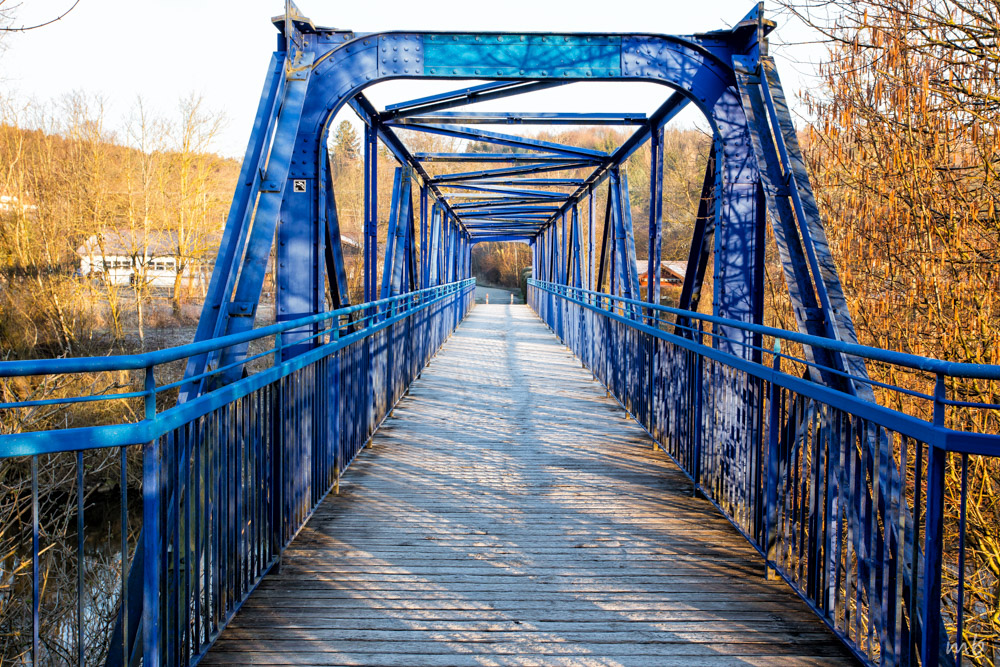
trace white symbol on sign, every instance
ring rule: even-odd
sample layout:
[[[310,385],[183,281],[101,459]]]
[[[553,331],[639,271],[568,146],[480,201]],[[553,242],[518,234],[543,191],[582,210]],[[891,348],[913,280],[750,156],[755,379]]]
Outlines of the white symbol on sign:
[[[304,193],[307,191],[306,180],[304,179],[293,179],[293,192],[298,193]]]

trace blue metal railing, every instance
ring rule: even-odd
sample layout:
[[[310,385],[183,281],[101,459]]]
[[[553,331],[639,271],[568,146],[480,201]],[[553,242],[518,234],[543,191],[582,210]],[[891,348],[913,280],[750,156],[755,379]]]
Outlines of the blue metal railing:
[[[30,609],[10,622],[6,657],[37,665],[71,661],[108,664],[189,665],[197,662],[267,572],[279,564],[280,554],[414,379],[472,306],[473,278],[203,342],[143,354],[94,358],[0,362],[0,378],[139,371],[143,389],[106,394],[15,400],[0,404],[0,411],[30,410],[42,406],[142,399],[142,417],[133,423],[15,433],[0,437],[0,457],[5,465],[18,464],[31,481],[31,548],[10,561],[20,574],[0,590],[0,599],[30,598]],[[103,536],[85,534],[85,475],[98,454],[120,461],[120,534],[108,537],[120,545],[113,593],[117,619],[115,631],[95,626],[100,593],[88,590],[83,578],[93,567],[84,544]],[[156,384],[156,369],[202,354],[219,355],[228,347],[256,342],[267,347],[239,363],[257,372],[159,412],[156,397],[193,380],[208,382],[228,369],[216,366],[199,377]],[[57,545],[47,530],[46,498],[39,495],[39,477],[60,461],[76,473],[54,492],[72,497],[78,528],[67,544]],[[75,605],[59,605],[43,587],[56,559],[74,573]],[[127,477],[131,462],[142,471],[141,532],[133,530]],[[302,346],[304,329],[313,340],[312,350],[284,359],[282,337],[295,331],[295,345]],[[24,646],[20,654],[9,646],[20,641]],[[74,597],[63,589],[58,596]]]
[[[892,665],[993,664],[999,647],[971,624],[996,612],[990,603],[972,599],[970,584],[974,578],[978,586],[1000,583],[984,568],[971,563],[969,465],[1000,462],[1000,436],[994,434],[1000,419],[997,400],[978,402],[949,398],[945,388],[956,380],[1000,381],[1000,367],[946,362],[693,313],[568,286],[529,280],[529,304],[672,458],[764,558],[768,571],[782,577],[859,658],[867,663]],[[913,414],[885,407],[804,379],[805,358],[781,352],[782,341],[786,350],[800,345],[821,347],[926,377],[933,391],[923,392],[861,377],[850,377],[918,404]],[[712,324],[751,332],[759,343],[743,357],[716,350]],[[947,428],[946,424],[971,422],[949,416],[948,410],[976,410],[992,433]],[[774,348],[765,349],[761,342],[773,338]],[[729,340],[751,349],[753,343]]]

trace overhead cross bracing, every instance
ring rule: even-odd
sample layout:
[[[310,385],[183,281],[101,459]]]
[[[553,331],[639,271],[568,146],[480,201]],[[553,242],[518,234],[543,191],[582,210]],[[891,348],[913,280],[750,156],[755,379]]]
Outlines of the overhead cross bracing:
[[[661,127],[669,119],[664,113],[649,115],[645,111],[609,112],[506,111],[502,112],[451,111],[490,100],[530,96],[536,91],[573,83],[529,82],[519,85],[499,81],[388,105],[374,116],[387,133],[392,133],[405,145],[407,132],[423,133],[476,142],[476,151],[448,153],[411,153],[412,158],[429,177],[424,184],[432,189],[443,206],[469,234],[472,241],[529,240],[581,201],[586,192],[608,177],[610,165],[620,164],[654,131],[652,122]],[[524,126],[637,126],[613,154],[582,146],[540,140],[528,134],[511,134],[481,127],[501,124]],[[451,165],[482,163],[480,170],[462,170]],[[666,106],[675,112],[684,106],[677,97]],[[454,199],[473,199],[473,194],[483,195],[482,201],[457,203]],[[479,224],[489,214],[490,222],[505,222],[505,226]],[[491,145],[505,152],[485,152],[480,149]],[[520,189],[525,185],[543,189]],[[358,106],[373,107],[370,102]]]

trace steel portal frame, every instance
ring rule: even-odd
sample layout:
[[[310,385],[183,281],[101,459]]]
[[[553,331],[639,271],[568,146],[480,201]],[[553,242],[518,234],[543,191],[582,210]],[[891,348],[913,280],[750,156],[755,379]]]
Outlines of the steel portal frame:
[[[335,307],[348,304],[336,201],[326,155],[331,119],[348,104],[365,122],[365,301],[378,296],[378,148],[380,141],[406,170],[399,178],[418,182],[421,239],[419,254],[409,218],[400,227],[412,241],[394,245],[384,263],[406,268],[382,282],[382,295],[402,289],[402,274],[411,275],[410,289],[468,275],[470,247],[484,240],[522,240],[533,246],[537,272],[545,246],[562,269],[560,279],[577,279],[565,269],[571,248],[581,266],[593,266],[593,245],[551,244],[547,239],[604,180],[615,193],[612,283],[624,296],[638,296],[629,197],[620,188],[625,160],[648,139],[656,143],[663,126],[690,102],[703,111],[714,133],[717,156],[714,189],[714,313],[738,321],[759,322],[762,305],[763,215],[759,161],[752,139],[754,135],[737,78],[737,65],[767,62],[767,34],[773,27],[758,5],[731,30],[684,36],[641,34],[359,33],[315,26],[289,2],[285,15],[273,19],[280,33],[263,91],[254,128],[196,336],[201,341],[252,328],[271,244],[275,239],[276,311],[280,322],[325,310],[327,283]],[[639,81],[663,83],[671,92],[655,113],[484,113],[448,111],[475,102],[497,99],[581,81]],[[612,153],[482,129],[479,124],[555,123],[636,125],[638,129]],[[429,164],[480,160],[476,154],[411,154],[397,134],[400,128],[498,145],[511,152],[481,155],[504,166],[433,176]],[[364,95],[365,88],[393,79],[490,79],[484,83],[376,109]],[[246,352],[236,347],[217,359],[205,356],[190,360],[188,376],[197,376],[213,365],[230,365]],[[291,355],[309,349],[310,329],[289,334]],[[802,291],[816,291],[813,277],[797,272]],[[193,382],[182,393],[182,401],[206,389]],[[651,247],[657,247],[661,224],[651,220]],[[727,331],[724,340],[740,340],[741,331]],[[565,172],[584,169],[587,176],[568,178]],[[225,383],[238,377],[238,368],[218,381]],[[400,200],[393,210],[413,210]],[[400,194],[411,190],[400,180]]]
[[[774,24],[764,18],[762,2],[730,30],[682,36],[646,34],[546,34],[407,32],[359,33],[315,26],[288,1],[285,14],[273,19],[279,34],[195,339],[196,343],[252,329],[269,255],[274,245],[276,319],[283,323],[326,311],[328,286],[333,308],[347,306],[349,298],[335,194],[327,155],[331,121],[347,105],[364,121],[364,302],[465,279],[471,274],[471,246],[485,241],[521,241],[531,245],[534,277],[570,287],[604,289],[631,302],[659,303],[659,281],[651,279],[646,296],[640,290],[626,161],[647,140],[651,146],[648,276],[658,273],[662,215],[663,127],[690,103],[704,114],[713,132],[713,146],[692,243],[681,308],[696,309],[709,263],[713,268],[714,346],[727,353],[759,361],[760,335],[722,320],[759,325],[763,320],[765,224],[772,224],[798,326],[803,333],[848,343],[857,341],[795,138],[795,134],[766,40]],[[669,90],[664,102],[652,113],[485,113],[451,109],[584,81],[661,83]],[[627,125],[637,128],[617,149],[607,152],[481,128],[499,124]],[[246,343],[190,358],[180,402],[239,379]],[[806,350],[814,380],[870,400],[870,385],[842,378],[866,376],[863,363],[824,347]],[[397,79],[486,80],[482,83],[377,108],[363,94],[371,85]],[[499,152],[412,153],[397,133],[401,129],[497,146]],[[379,281],[379,143],[396,159],[381,277]],[[305,354],[317,344],[315,324],[283,332],[284,356]],[[595,244],[595,190],[608,183],[603,240]],[[433,164],[476,164],[468,171],[434,173]],[[580,220],[579,205],[588,203],[587,220]]]

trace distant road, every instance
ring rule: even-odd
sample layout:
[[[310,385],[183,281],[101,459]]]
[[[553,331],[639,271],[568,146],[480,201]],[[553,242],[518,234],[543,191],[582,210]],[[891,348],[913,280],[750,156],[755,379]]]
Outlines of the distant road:
[[[477,285],[475,293],[475,299],[477,303],[484,303],[488,293],[490,303],[497,304],[510,304],[511,294],[514,294],[514,304],[521,304],[525,302],[520,297],[520,290],[513,290],[496,287],[488,287]]]

